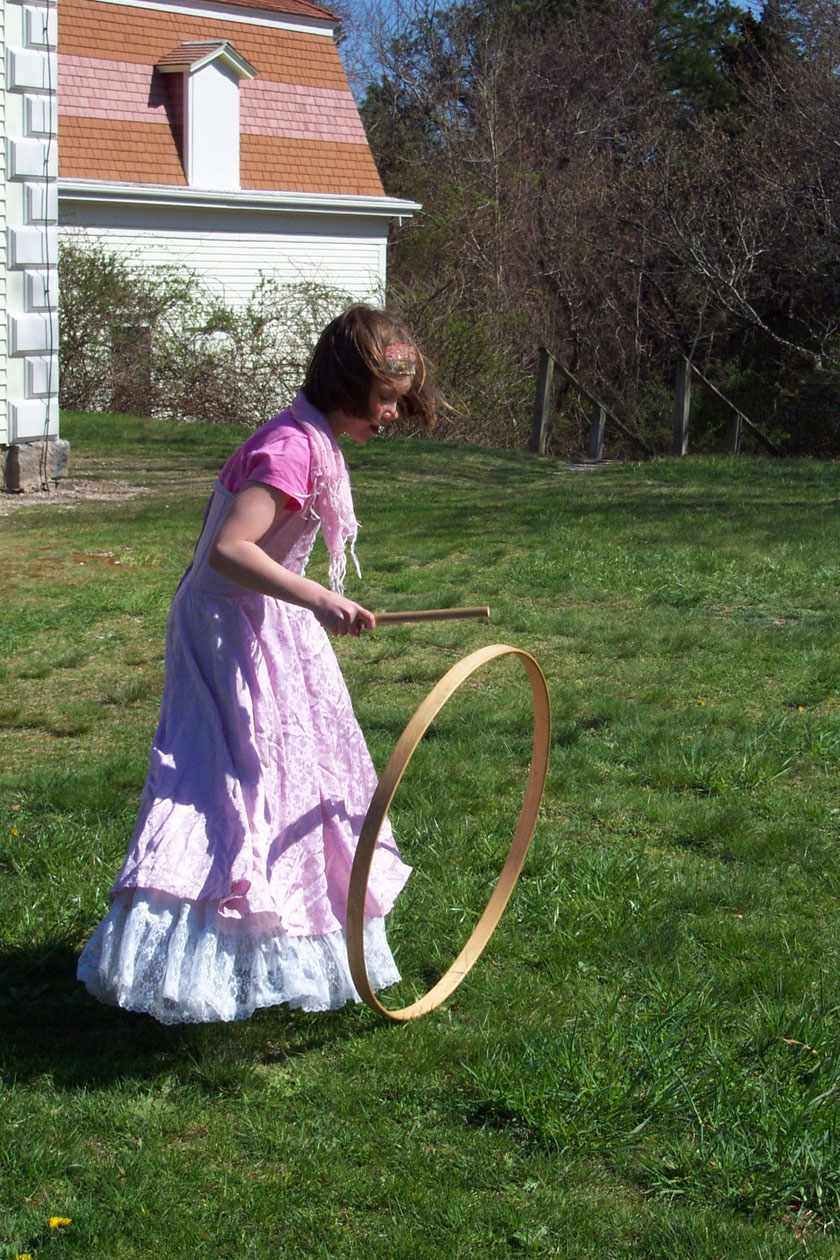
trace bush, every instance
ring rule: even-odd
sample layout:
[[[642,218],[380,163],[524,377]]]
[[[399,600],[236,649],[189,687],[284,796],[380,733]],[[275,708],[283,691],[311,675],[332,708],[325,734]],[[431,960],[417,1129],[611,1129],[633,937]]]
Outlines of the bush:
[[[451,295],[436,293],[418,281],[389,284],[388,305],[404,317],[433,366],[436,384],[449,405],[438,410],[437,437],[505,448],[524,448],[529,440],[534,401],[536,362],[536,346],[524,351],[510,327],[511,317],[502,312],[493,316],[481,315],[465,304],[456,304]]]
[[[264,275],[244,307],[229,307],[205,291],[199,276],[173,268],[150,268],[107,251],[100,245],[81,238],[61,241],[59,256],[60,361],[60,398],[62,407],[75,410],[128,412],[190,420],[258,424],[288,403],[302,380],[308,357],[323,326],[353,299],[350,294],[308,281],[286,286]]]

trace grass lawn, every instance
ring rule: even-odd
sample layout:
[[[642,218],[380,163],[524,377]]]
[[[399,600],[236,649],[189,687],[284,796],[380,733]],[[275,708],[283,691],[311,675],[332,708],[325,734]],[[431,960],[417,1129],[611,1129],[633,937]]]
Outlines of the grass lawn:
[[[274,1009],[237,1025],[172,1028],[95,1003],[73,979],[79,948],[103,913],[132,828],[162,685],[163,628],[170,598],[190,555],[214,472],[243,435],[232,428],[71,415],[61,429],[71,443],[73,477],[131,482],[147,492],[122,500],[17,506],[1,520],[0,669],[0,1260],[352,1258],[643,1257],[760,1260],[837,1256],[840,1241],[840,468],[831,464],[695,457],[574,472],[530,455],[391,438],[351,449],[364,581],[347,590],[375,610],[489,603],[492,622],[398,626],[337,646],[360,719],[379,767],[430,685],[460,656],[486,643],[506,642],[534,653],[549,679],[555,720],[548,785],[530,856],[501,926],[469,978],[442,1009],[407,1026],[390,1025],[363,1007],[314,1016]],[[469,680],[431,728],[398,792],[391,819],[414,873],[389,928],[405,980],[386,999],[395,1006],[420,993],[451,960],[488,895],[518,815],[530,747],[530,700],[522,666],[508,657]]]

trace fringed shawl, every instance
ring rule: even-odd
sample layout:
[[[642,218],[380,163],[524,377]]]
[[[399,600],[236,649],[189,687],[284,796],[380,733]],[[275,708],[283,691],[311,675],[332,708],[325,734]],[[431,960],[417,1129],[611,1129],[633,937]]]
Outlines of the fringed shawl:
[[[299,391],[289,409],[293,418],[304,430],[309,440],[312,454],[312,506],[318,520],[329,556],[329,588],[343,594],[346,571],[346,551],[348,546],[358,577],[362,572],[354,549],[359,527],[353,508],[347,465],[325,416],[308,402],[303,392]]]

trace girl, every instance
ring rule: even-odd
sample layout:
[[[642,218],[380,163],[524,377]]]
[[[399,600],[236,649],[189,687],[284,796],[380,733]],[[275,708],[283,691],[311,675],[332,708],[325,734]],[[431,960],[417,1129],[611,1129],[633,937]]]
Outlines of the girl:
[[[210,501],[194,558],[175,595],[168,620],[165,685],[147,780],[128,856],[111,892],[111,908],[80,956],[78,976],[94,996],[169,1023],[240,1019],[262,1007],[284,1002],[310,1011],[336,1007],[357,996],[351,980],[343,931],[350,871],[359,831],[377,779],[327,634],[356,635],[375,624],[375,615],[343,594],[347,546],[354,561],[356,531],[347,470],[336,440],[342,434],[363,443],[400,415],[417,414],[429,428],[435,423],[433,398],[423,359],[407,331],[388,314],[358,304],[330,323],[317,343],[302,390],[287,409],[253,434],[224,466]],[[365,951],[373,987],[384,987],[400,978],[385,937],[384,919],[409,874],[388,831],[383,831],[369,885]],[[306,577],[304,571],[319,525],[329,553],[329,589]]]

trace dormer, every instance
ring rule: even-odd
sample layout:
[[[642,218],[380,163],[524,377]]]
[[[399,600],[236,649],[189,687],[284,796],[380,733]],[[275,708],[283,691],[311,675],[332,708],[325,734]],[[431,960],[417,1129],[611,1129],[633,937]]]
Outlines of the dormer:
[[[217,41],[188,41],[180,44],[157,63],[156,69],[162,74],[181,76],[173,85],[172,102],[177,116],[179,103],[183,130],[182,157],[187,183],[198,188],[221,190],[240,189],[240,115],[239,84],[241,79],[254,79],[258,72],[229,42]]]

